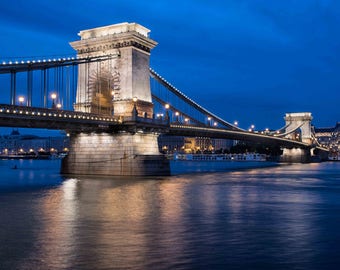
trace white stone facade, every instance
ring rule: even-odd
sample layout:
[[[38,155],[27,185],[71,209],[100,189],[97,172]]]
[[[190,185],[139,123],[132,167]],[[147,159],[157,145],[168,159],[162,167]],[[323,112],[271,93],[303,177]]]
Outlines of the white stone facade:
[[[107,114],[112,114],[124,116],[130,116],[131,112],[128,105],[134,97],[141,101],[150,103],[148,108],[137,108],[145,111],[148,115],[152,116],[153,112],[152,100],[150,88],[149,61],[151,49],[158,44],[148,37],[150,30],[136,23],[123,23],[120,24],[80,31],[79,35],[81,40],[70,43],[73,48],[77,50],[78,58],[84,59],[98,57],[108,57],[104,60],[87,62],[79,65],[78,76],[77,95],[76,99],[75,110],[80,111]]]
[[[70,148],[77,151],[70,151],[69,155],[63,160],[62,172],[67,174],[104,175],[166,175],[170,174],[169,168],[169,161],[163,156],[159,154],[157,139],[158,134],[150,134],[138,133],[134,134],[124,133],[117,134],[103,133],[79,133],[71,136]]]
[[[124,23],[120,24],[80,31],[81,40],[69,43],[77,52],[78,56],[84,63],[78,65],[78,80],[75,110],[80,111],[118,116],[122,118],[134,116],[133,112],[135,105],[139,115],[150,119],[153,114],[153,107],[150,86],[149,59],[151,49],[155,47],[157,43],[149,38],[150,30],[136,23]],[[170,175],[170,168],[169,161],[159,152],[157,139],[158,135],[152,132],[146,133],[133,132],[115,133],[98,132],[94,133],[78,133],[71,134],[69,155],[63,160],[62,172],[66,174],[119,175]]]
[[[295,139],[295,138],[291,136],[295,136],[293,131],[300,129],[301,133],[301,141],[307,143],[311,144],[312,142],[312,133],[311,122],[313,118],[311,113],[309,112],[303,112],[299,113],[286,113],[285,118],[284,118],[286,122],[286,129],[285,133],[293,133],[286,136],[291,139]]]

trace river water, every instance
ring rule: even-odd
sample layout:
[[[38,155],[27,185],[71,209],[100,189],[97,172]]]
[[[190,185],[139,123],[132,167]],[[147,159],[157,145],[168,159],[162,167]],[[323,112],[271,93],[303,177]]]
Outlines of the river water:
[[[340,163],[293,164],[274,167],[212,173],[185,174],[168,177],[129,178],[109,177],[64,177],[59,174],[60,161],[8,161],[0,160],[0,269],[285,269],[340,269]],[[15,164],[18,169],[11,169]]]

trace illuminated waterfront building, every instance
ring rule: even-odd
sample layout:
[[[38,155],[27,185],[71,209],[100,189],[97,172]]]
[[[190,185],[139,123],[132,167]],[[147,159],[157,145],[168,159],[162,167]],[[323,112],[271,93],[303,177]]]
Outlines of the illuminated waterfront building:
[[[60,136],[56,136],[42,137],[34,135],[28,135],[20,134],[19,130],[15,129],[8,135],[0,135],[0,148],[1,154],[16,154],[20,152],[26,152],[24,153],[33,152],[45,151],[47,152],[53,150],[53,151],[60,152],[66,151],[69,147],[69,140],[68,136],[61,134]]]
[[[335,126],[336,127],[318,128],[314,127],[315,135],[316,138],[319,144],[330,149],[334,151],[339,151],[340,147],[340,122],[337,122]]]

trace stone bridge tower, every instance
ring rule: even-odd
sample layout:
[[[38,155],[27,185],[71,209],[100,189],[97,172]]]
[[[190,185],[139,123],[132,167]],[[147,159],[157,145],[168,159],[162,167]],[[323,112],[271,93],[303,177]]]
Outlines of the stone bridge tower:
[[[153,107],[150,86],[149,59],[151,49],[155,47],[157,43],[149,38],[149,29],[135,23],[123,23],[109,26],[80,31],[81,40],[70,43],[73,48],[77,50],[78,58],[84,59],[84,63],[78,65],[78,78],[76,102],[73,108],[77,111],[119,116],[123,119],[134,119],[137,110],[139,115],[148,118],[153,118]],[[94,132],[84,132],[80,130],[70,134],[70,150],[68,156],[62,160],[62,173],[70,174],[115,175],[168,175],[170,171],[169,159],[159,153],[157,132],[152,130],[137,132],[106,132],[98,130]]]
[[[312,116],[310,112],[303,112],[301,113],[286,113],[285,117],[284,118],[286,122],[286,129],[285,133],[289,133],[286,138],[295,139],[296,139],[296,135],[302,136],[299,139],[303,142],[308,144],[312,144],[313,139],[312,136],[312,130],[311,126]],[[297,133],[294,131],[299,131],[302,133]]]
[[[313,141],[311,125],[312,116],[310,112],[304,112],[300,113],[286,113],[284,118],[286,122],[286,128],[285,132],[287,138],[301,141],[307,144],[312,146]],[[299,163],[310,162],[312,154],[312,149],[292,148],[294,149],[283,148],[283,153],[281,157],[281,161],[286,162],[297,162]]]
[[[113,25],[80,31],[79,34],[81,40],[69,43],[76,50],[79,58],[84,59],[88,58],[93,60],[79,65],[78,74],[77,95],[74,110],[79,111],[104,114],[111,114],[114,112],[114,116],[130,116],[133,108],[134,102],[137,102],[137,111],[142,115],[146,115],[152,118],[153,108],[150,87],[149,62],[150,52],[158,43],[149,38],[150,30],[136,23],[121,23]],[[101,59],[96,62],[96,58]]]

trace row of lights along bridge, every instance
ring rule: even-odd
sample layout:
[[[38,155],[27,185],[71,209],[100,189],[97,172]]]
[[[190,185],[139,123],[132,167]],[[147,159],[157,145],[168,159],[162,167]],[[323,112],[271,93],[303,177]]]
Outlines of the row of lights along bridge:
[[[208,126],[212,126],[217,127],[218,125],[218,123],[214,121],[213,122],[213,118],[209,116],[208,118],[207,116],[207,122]],[[169,104],[165,104],[166,116],[167,119],[169,119],[169,112],[170,106]],[[177,110],[175,113],[175,121],[178,122],[179,122],[180,114]],[[249,127],[248,131],[251,132],[255,132],[255,125],[253,124]],[[185,117],[184,119],[184,123],[187,124],[189,124],[190,120],[189,118]],[[164,114],[160,113],[155,115],[158,118],[163,118],[164,116]],[[238,127],[239,124],[238,121],[234,121],[234,126]],[[269,129],[267,127],[263,133],[269,133]],[[135,97],[134,99],[136,99]]]
[[[52,103],[52,109],[61,109],[62,107],[63,106],[59,103],[56,103],[57,95],[56,93],[52,93],[51,95]],[[207,123],[210,127],[211,126],[217,127],[217,122],[214,122],[212,118],[210,117],[208,117],[207,119]],[[23,106],[25,101],[25,97],[24,96],[20,96],[18,97],[19,105],[22,106]],[[165,104],[166,113],[166,117],[169,117],[169,112],[170,106],[169,104]],[[179,122],[180,113],[179,112],[175,112],[176,122]],[[255,125],[252,124],[248,130],[249,132],[253,132],[255,128]],[[164,116],[165,115],[160,113],[155,115],[158,118],[163,118]],[[184,123],[187,124],[189,124],[190,119],[186,117],[184,119]],[[136,104],[137,98],[135,97],[133,98],[134,104]],[[237,126],[238,126],[238,121],[234,121],[234,125]],[[269,129],[266,129],[266,131],[269,131]]]

